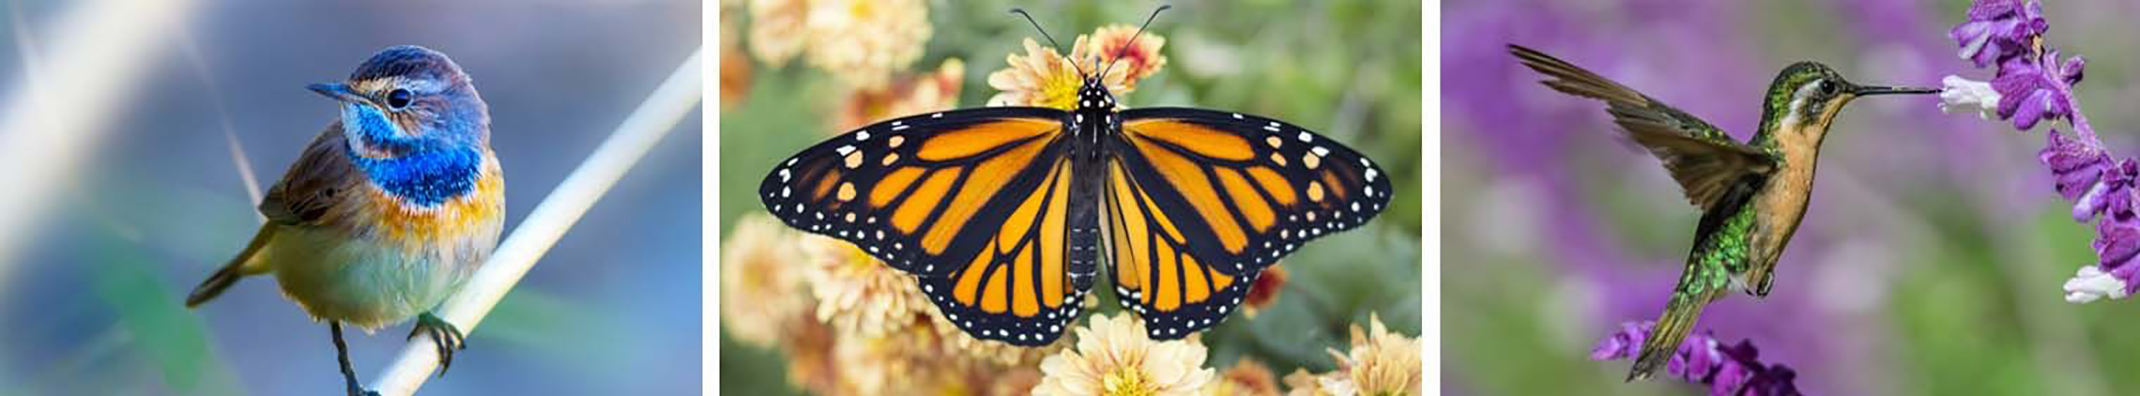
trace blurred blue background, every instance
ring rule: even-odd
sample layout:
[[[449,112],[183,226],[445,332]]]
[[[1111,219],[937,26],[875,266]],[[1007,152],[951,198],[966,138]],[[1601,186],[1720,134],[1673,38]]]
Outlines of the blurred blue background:
[[[272,184],[305,145],[336,115],[329,101],[303,89],[309,83],[341,80],[374,51],[396,44],[419,44],[447,53],[472,75],[493,113],[493,144],[506,169],[508,232],[666,76],[701,45],[701,3],[691,1],[586,0],[537,2],[203,1],[184,24],[208,67],[206,80],[174,49],[157,57],[142,85],[127,91],[105,140],[81,175],[0,284],[0,395],[97,394],[327,394],[341,390],[328,330],[281,297],[272,278],[249,278],[212,303],[187,312],[182,295],[242,247],[258,223],[225,141],[216,103],[220,100],[262,184]],[[575,226],[481,325],[446,377],[429,381],[423,394],[680,394],[700,390],[700,124],[696,115],[686,119]],[[20,83],[23,73],[15,29],[39,32],[79,2],[26,1],[0,22],[0,84]],[[369,382],[402,346],[407,324],[350,339],[359,376]]]
[[[1443,391],[1458,394],[1695,394],[1707,389],[1666,380],[1623,385],[1628,363],[1587,361],[1589,349],[1624,321],[1655,319],[1680,270],[1698,217],[1654,157],[1618,142],[1602,103],[1550,91],[1506,53],[1509,42],[1534,47],[1624,83],[1746,138],[1759,119],[1761,96],[1780,68],[1799,59],[1825,62],[1859,83],[1934,86],[1951,73],[1983,81],[1991,75],[1958,58],[1948,30],[1962,21],[1969,1],[1889,0],[1826,0],[1795,2],[1461,0],[1445,2],[1442,24],[1444,198]],[[2139,391],[2140,339],[2130,336],[2140,317],[2132,300],[2073,305],[2062,301],[2061,283],[2094,260],[2089,226],[2074,222],[2037,157],[2045,128],[2025,133],[1971,114],[1941,114],[1932,97],[1880,97],[1852,103],[1828,135],[1808,215],[1779,265],[1772,295],[1761,301],[1735,294],[1710,306],[1698,326],[1729,342],[1752,339],[1765,361],[1792,366],[1807,394],[2132,394]],[[2046,2],[2050,45],[2088,59],[2089,71],[2077,97],[2111,149],[2127,156],[2139,149],[2140,112],[2122,110],[2140,93],[2131,76],[2140,75],[2140,26],[2128,22],[2140,6],[2131,2]]]

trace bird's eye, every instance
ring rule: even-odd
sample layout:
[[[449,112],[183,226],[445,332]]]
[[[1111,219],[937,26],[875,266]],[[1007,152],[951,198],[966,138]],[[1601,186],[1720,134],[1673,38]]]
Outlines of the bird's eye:
[[[387,94],[386,103],[391,110],[400,110],[405,108],[410,105],[413,99],[411,92],[405,89],[394,89]]]
[[[1836,94],[1839,88],[1837,84],[1830,80],[1821,80],[1819,88],[1824,94],[1832,95]]]

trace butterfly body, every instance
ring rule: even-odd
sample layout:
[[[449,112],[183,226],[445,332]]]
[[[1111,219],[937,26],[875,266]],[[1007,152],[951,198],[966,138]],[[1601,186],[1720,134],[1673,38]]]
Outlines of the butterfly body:
[[[1512,45],[1509,50],[1524,65],[1554,79],[1541,82],[1560,92],[1605,101],[1616,123],[1626,132],[1624,136],[1657,156],[1681,187],[1686,198],[1703,212],[1680,277],[1629,376],[1630,380],[1645,378],[1668,362],[1707,304],[1736,290],[1761,298],[1771,291],[1773,270],[1802,221],[1810,201],[1816,160],[1830,127],[1845,105],[1860,96],[1891,94],[1930,94],[1938,90],[1858,85],[1844,79],[1830,67],[1812,62],[1800,62],[1784,68],[1772,83],[1763,102],[1762,124],[1750,140],[1742,143],[1707,122],[1602,76],[1530,48]]]
[[[1359,226],[1382,210],[1390,198],[1390,181],[1373,162],[1344,146],[1288,124],[1264,118],[1192,108],[1119,109],[1113,97],[1097,79],[1087,78],[1075,108],[1005,107],[966,109],[911,116],[863,127],[807,149],[778,165],[759,186],[760,197],[770,212],[793,227],[846,240],[892,267],[913,274],[922,290],[951,322],[978,338],[1031,346],[1051,343],[1082,313],[1084,297],[1104,271],[1121,303],[1145,318],[1151,338],[1177,339],[1225,320],[1259,272],[1310,239]]]

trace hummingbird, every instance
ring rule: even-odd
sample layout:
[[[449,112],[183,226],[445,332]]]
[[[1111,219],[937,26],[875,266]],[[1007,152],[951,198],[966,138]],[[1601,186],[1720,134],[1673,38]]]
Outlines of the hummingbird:
[[[1663,311],[1647,338],[1627,380],[1647,379],[1675,353],[1706,304],[1737,290],[1761,298],[1771,290],[1775,265],[1806,214],[1820,147],[1843,106],[1862,96],[1939,93],[1939,89],[1861,85],[1846,80],[1832,68],[1816,62],[1798,62],[1785,67],[1772,82],[1764,99],[1761,125],[1749,141],[1739,142],[1709,123],[1637,91],[1539,51],[1511,44],[1510,52],[1526,66],[1551,78],[1540,83],[1560,92],[1603,101],[1624,136],[1657,157],[1681,188],[1687,200],[1702,211],[1684,269]]]

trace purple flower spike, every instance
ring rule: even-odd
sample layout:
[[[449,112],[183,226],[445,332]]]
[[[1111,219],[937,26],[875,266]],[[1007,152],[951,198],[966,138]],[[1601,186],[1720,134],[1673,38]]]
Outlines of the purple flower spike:
[[[2094,213],[2100,209],[2094,208],[2093,199],[2084,200],[2083,196],[2092,197],[2100,194],[2090,192],[2097,187],[2099,178],[2110,163],[2110,156],[2099,147],[2085,144],[2077,140],[2066,138],[2055,129],[2047,133],[2048,139],[2045,148],[2039,151],[2039,159],[2053,174],[2056,189],[2065,199],[2083,203],[2075,208],[2074,215],[2077,221],[2085,221],[2093,217]],[[2090,209],[2082,212],[2084,206]]]
[[[1978,0],[1969,10],[1968,21],[1952,29],[1949,34],[1961,48],[1958,56],[1974,61],[1977,67],[1985,67],[2000,59],[2025,52],[2033,38],[2048,30],[2048,22],[2043,18],[2040,4],[2032,1],[2014,0]]]
[[[2134,191],[2135,178],[2140,176],[2140,163],[2132,159],[2124,159],[2105,171],[2100,182],[2102,190],[2093,205],[2103,214],[2103,224],[2117,223],[2131,225],[2135,224]]]
[[[2080,56],[2074,56],[2063,63],[2060,68],[2060,74],[2064,79],[2064,83],[2068,87],[2078,84],[2082,80],[2086,62],[2084,58]],[[2059,53],[2053,50],[2047,59],[2056,59]]]
[[[2099,255],[2099,266],[2105,269],[2114,271],[2128,267],[2135,255],[2140,252],[2140,228],[2129,225],[2106,222],[2099,227],[2099,237],[2091,244]]]
[[[1650,325],[1646,322],[1627,322],[1622,324],[1622,329],[1611,336],[1601,341],[1591,352],[1590,359],[1599,361],[1627,359],[1639,353],[1640,348],[1648,333]]]
[[[1801,394],[1794,385],[1795,371],[1781,364],[1764,364],[1759,359],[1759,350],[1748,340],[1741,340],[1738,344],[1728,345],[1716,340],[1713,332],[1705,331],[1687,336],[1668,364],[1667,373],[1690,383],[1709,385],[1711,396],[1737,395],[1776,396]],[[1602,340],[1591,352],[1592,360],[1612,360],[1631,359],[1638,355],[1643,342],[1655,323],[1648,321],[1623,323],[1620,330]]]
[[[2072,76],[2067,76],[2065,67],[2054,69],[2044,67],[2043,63],[2055,58],[2056,53],[2052,52],[2040,62],[2025,57],[2016,57],[2001,63],[2000,75],[1991,81],[1992,88],[2001,95],[1996,114],[2003,118],[2010,118],[2017,129],[2024,130],[2032,129],[2040,120],[2066,117],[2073,112],[2072,100],[2065,81],[2069,79],[2078,81],[2081,61],[2068,62],[2074,68]]]

